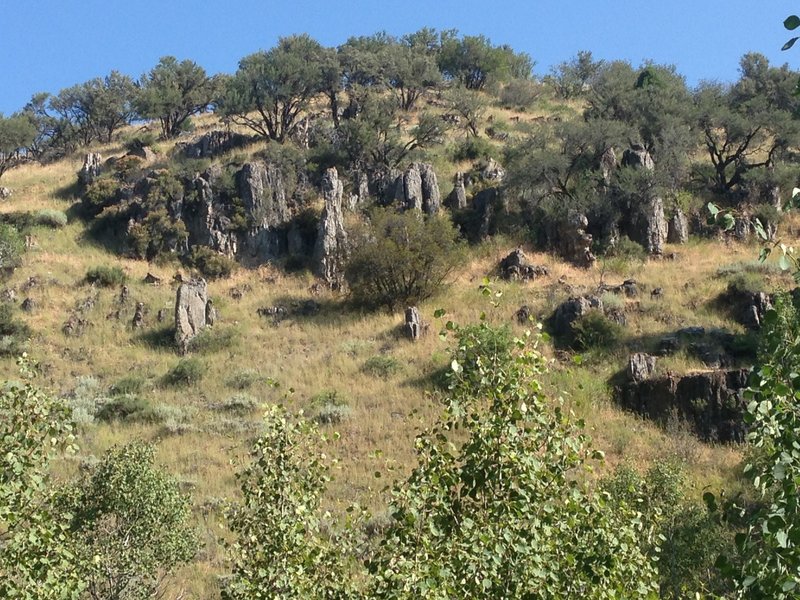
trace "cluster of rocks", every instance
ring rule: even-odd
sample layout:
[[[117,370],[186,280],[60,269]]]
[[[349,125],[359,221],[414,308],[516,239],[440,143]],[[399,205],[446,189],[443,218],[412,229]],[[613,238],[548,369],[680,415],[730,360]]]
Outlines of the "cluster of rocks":
[[[234,132],[222,130],[212,130],[194,140],[177,144],[176,147],[184,157],[194,159],[211,158],[215,158],[234,149],[239,148],[253,142],[253,138],[249,136]]]
[[[746,431],[743,419],[745,404],[742,391],[747,387],[749,369],[718,370],[681,375],[671,374],[660,376],[655,375],[656,357],[644,354],[635,354],[630,357],[628,366],[616,388],[616,396],[622,406],[659,422],[665,422],[676,417],[691,424],[698,435],[706,441],[743,442]]]
[[[319,313],[321,309],[321,305],[316,301],[312,299],[295,300],[288,303],[262,307],[258,308],[256,312],[259,316],[270,319],[275,326],[286,318],[295,317],[308,317],[313,316]]]
[[[510,253],[500,261],[499,267],[500,273],[503,279],[513,281],[532,281],[539,277],[549,276],[549,271],[546,266],[535,265],[530,262],[522,250],[518,248]]]

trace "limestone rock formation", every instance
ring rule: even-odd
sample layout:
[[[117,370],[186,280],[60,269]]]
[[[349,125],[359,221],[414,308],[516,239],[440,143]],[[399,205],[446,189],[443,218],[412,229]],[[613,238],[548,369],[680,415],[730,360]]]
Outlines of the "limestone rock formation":
[[[102,166],[102,155],[98,153],[89,153],[85,156],[83,164],[78,174],[78,178],[80,183],[85,186],[89,185],[101,174]]]
[[[606,186],[610,185],[612,175],[617,166],[617,161],[616,154],[613,147],[608,147],[601,156],[600,163],[601,170],[604,182]]]
[[[570,262],[582,267],[591,267],[597,260],[591,251],[592,236],[586,232],[588,225],[588,220],[583,213],[572,212],[557,224],[553,242],[561,256]]]
[[[635,143],[623,152],[622,162],[622,166],[638,168],[643,168],[651,171],[654,170],[654,162],[651,155],[642,144]]]
[[[181,150],[183,155],[188,158],[200,159],[201,158],[214,158],[224,153],[247,144],[251,141],[251,138],[243,134],[222,130],[213,130],[204,134],[198,138],[188,143],[183,144]]]
[[[663,254],[664,245],[667,241],[668,227],[664,212],[663,201],[660,197],[655,196],[648,199],[643,199],[639,206],[633,208],[631,238],[639,243],[651,254]]]
[[[431,164],[425,163],[415,163],[410,164],[402,176],[402,184],[398,181],[396,197],[406,209],[412,209],[425,212],[430,215],[435,214],[439,210],[441,203],[441,197],[436,175]]]
[[[419,163],[419,168],[422,185],[422,198],[423,196],[422,208],[425,213],[429,215],[435,214],[439,211],[441,204],[441,195],[436,174],[432,166],[428,163]]]
[[[411,340],[416,341],[421,337],[424,331],[424,327],[417,307],[408,307],[405,311],[405,315],[404,329],[407,336]]]
[[[452,210],[464,210],[467,206],[467,199],[465,185],[465,174],[460,171],[456,173],[454,186],[452,191],[445,202],[448,207]]]
[[[195,279],[181,284],[177,291],[175,309],[175,338],[180,351],[184,353],[187,351],[189,342],[199,334],[207,326],[206,309],[208,301],[207,284],[204,279]]]
[[[403,175],[403,192],[404,205],[406,209],[421,211],[423,206],[423,202],[422,181],[420,172],[417,163],[412,163],[408,168]]]
[[[207,246],[231,259],[239,252],[238,236],[232,229],[232,222],[224,213],[222,208],[216,201],[212,187],[213,173],[207,171],[192,180],[191,184],[194,189],[194,201],[186,204],[183,210],[183,220],[186,226],[189,237],[188,242],[190,246]]]
[[[553,333],[558,336],[562,336],[569,335],[572,331],[572,323],[584,316],[592,311],[603,311],[603,303],[599,297],[589,295],[571,297],[556,308],[551,319]]]
[[[0,187],[0,200],[5,200],[11,197],[12,196],[13,192],[10,188],[6,187]]]
[[[667,242],[674,244],[684,244],[688,242],[689,230],[689,225],[687,217],[680,209],[676,209],[669,221],[668,228]]]
[[[246,212],[250,218],[253,226],[243,238],[250,255],[260,260],[267,260],[281,256],[286,251],[286,230],[292,217],[289,205],[289,194],[283,175],[278,167],[272,163],[255,162],[245,164],[237,176],[238,190]]]
[[[635,353],[629,357],[628,370],[628,375],[630,380],[636,383],[640,383],[650,378],[655,369],[656,361],[656,357],[642,353]]]
[[[342,275],[342,263],[347,254],[347,236],[343,221],[342,201],[343,187],[335,167],[327,170],[322,178],[322,190],[325,202],[325,206],[319,224],[316,245],[314,251],[314,273],[332,286],[339,285]]]
[[[493,158],[489,158],[487,163],[480,173],[482,179],[497,183],[501,183],[505,177],[506,173],[505,169],[495,160]]]

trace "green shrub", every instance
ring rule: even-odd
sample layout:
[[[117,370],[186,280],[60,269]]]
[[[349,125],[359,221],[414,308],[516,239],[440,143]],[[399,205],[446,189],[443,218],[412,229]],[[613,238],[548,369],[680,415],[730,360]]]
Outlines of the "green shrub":
[[[107,422],[118,421],[139,422],[145,422],[152,423],[158,420],[153,412],[153,408],[148,400],[137,395],[122,395],[108,400],[99,407],[95,415],[96,420]]]
[[[148,214],[142,222],[134,224],[128,232],[128,244],[134,257],[154,261],[160,261],[184,251],[188,238],[188,232],[183,221],[174,219],[170,216],[165,208],[159,208]]]
[[[221,351],[231,347],[237,339],[239,334],[238,330],[230,328],[222,329],[217,327],[205,329],[195,337],[190,340],[187,347],[188,351],[204,354],[209,354]]]
[[[733,263],[719,267],[716,271],[716,277],[728,277],[742,273],[751,273],[765,275],[775,275],[783,273],[778,264],[756,261],[750,262],[739,262]]]
[[[86,274],[85,279],[87,283],[104,287],[115,287],[124,284],[127,280],[127,276],[121,268],[116,266],[112,267],[106,266],[98,266],[89,269]]]
[[[17,319],[14,313],[14,307],[10,304],[4,303],[0,305],[0,356],[19,356],[25,349],[25,342],[30,337],[31,331],[28,325],[24,322]]]
[[[164,380],[167,385],[176,386],[182,386],[193,385],[199,382],[202,378],[205,372],[205,366],[198,358],[183,358],[166,374]]]
[[[573,346],[576,350],[609,349],[617,347],[622,339],[623,330],[620,325],[610,320],[599,311],[591,311],[572,323]]]
[[[68,221],[67,215],[62,211],[46,209],[47,210],[41,210],[34,213],[34,220],[37,225],[48,227],[55,229],[61,228],[67,225]]]
[[[326,404],[319,408],[316,412],[314,419],[318,424],[327,425],[340,423],[350,417],[351,411],[350,406],[339,404]]]
[[[195,246],[192,250],[190,258],[191,265],[201,273],[205,278],[212,279],[228,278],[237,267],[237,263],[233,260],[221,254],[206,246]]]
[[[248,389],[257,384],[266,382],[268,378],[253,370],[244,370],[234,374],[226,383],[229,387],[240,390]]]
[[[763,277],[757,273],[749,272],[743,272],[735,275],[729,279],[727,286],[726,294],[732,298],[740,297],[746,295],[750,295],[764,291],[766,287],[766,283]]]
[[[372,376],[386,379],[400,371],[402,367],[398,360],[392,356],[382,355],[376,355],[367,360],[362,367],[362,371]]]
[[[110,391],[113,395],[130,395],[137,394],[141,392],[145,382],[144,378],[138,375],[129,375],[119,380],[118,382],[111,386]]]
[[[640,244],[632,240],[627,236],[621,235],[615,244],[608,249],[605,254],[607,257],[620,258],[631,261],[644,261],[647,257],[647,253],[644,247]]]
[[[383,307],[389,309],[416,304],[432,296],[439,291],[461,261],[462,248],[458,238],[458,233],[447,218],[437,216],[425,218],[413,211],[397,213],[383,208],[372,212],[370,224],[353,235],[353,248],[344,273],[353,301],[360,305],[372,308]]]
[[[100,213],[104,209],[117,203],[120,199],[120,183],[115,179],[107,177],[101,177],[92,182],[87,188],[82,197],[82,202],[83,206],[90,214],[95,215]]]
[[[248,394],[241,393],[234,395],[222,402],[213,405],[212,408],[218,412],[229,413],[241,416],[245,416],[257,410],[261,405],[258,399]]]
[[[472,161],[480,159],[487,159],[496,155],[495,149],[491,142],[485,138],[472,136],[456,144],[452,151],[454,161],[458,162],[467,160]]]
[[[542,88],[530,80],[520,79],[514,79],[504,86],[500,94],[500,101],[501,105],[507,108],[524,110],[530,107],[538,98],[541,94]]]
[[[22,264],[22,256],[25,250],[25,242],[23,237],[15,226],[4,224],[0,224],[0,275],[7,276],[11,274],[14,270]]]

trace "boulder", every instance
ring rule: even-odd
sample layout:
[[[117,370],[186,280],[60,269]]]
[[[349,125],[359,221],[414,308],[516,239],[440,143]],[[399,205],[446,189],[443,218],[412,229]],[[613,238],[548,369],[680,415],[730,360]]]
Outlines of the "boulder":
[[[530,263],[522,250],[518,248],[501,260],[499,267],[502,277],[507,280],[519,280],[526,281],[533,280],[540,276],[546,276],[550,273],[547,268],[543,266],[537,266]]]
[[[421,337],[424,332],[424,328],[420,314],[417,307],[408,307],[405,311],[404,330],[408,338],[416,342]]]
[[[642,353],[635,353],[629,357],[628,370],[628,376],[631,381],[636,383],[640,383],[650,378],[655,369],[656,363],[656,357]]]
[[[213,326],[217,322],[218,314],[216,308],[214,307],[212,299],[209,298],[206,303],[205,310],[206,326]]]
[[[21,304],[21,309],[25,312],[33,312],[37,308],[37,304],[31,297],[26,297]]]
[[[637,283],[634,279],[629,279],[618,285],[612,285],[601,283],[598,287],[597,293],[600,294],[608,292],[613,294],[622,295],[628,298],[633,298],[637,297],[639,292]]]
[[[579,319],[591,311],[603,311],[603,304],[599,297],[593,296],[578,296],[576,297],[571,297],[556,308],[551,319],[553,333],[558,336],[564,336],[572,333],[572,323]]]
[[[10,188],[6,187],[0,187],[0,200],[5,200],[11,197],[13,192]]]
[[[676,209],[676,210],[670,219],[668,225],[667,242],[674,244],[683,244],[687,243],[689,234],[689,225],[688,220],[685,215],[680,209]]]
[[[185,353],[191,340],[197,336],[207,326],[206,315],[206,307],[208,302],[207,285],[206,281],[202,279],[193,279],[180,285],[177,291],[175,309],[175,336],[176,342],[181,352]]]
[[[322,180],[322,190],[325,204],[319,224],[317,237],[313,255],[314,267],[314,273],[332,286],[337,286],[341,282],[343,263],[347,255],[347,235],[344,224],[342,206],[343,185],[339,179],[337,169],[333,167],[328,169],[325,173]]]
[[[144,303],[138,302],[136,306],[134,315],[132,321],[132,327],[135,329],[141,328],[144,323]]]
[[[654,170],[654,162],[651,155],[643,145],[638,143],[634,143],[627,149],[623,152],[622,162],[622,166],[626,167],[643,168],[651,171]]]
[[[365,206],[369,201],[370,196],[369,189],[369,179],[365,171],[358,170],[353,173],[353,183],[354,193],[349,196],[348,207],[351,211],[357,210],[359,206]]]
[[[663,201],[660,197],[655,196],[648,199],[643,200],[639,206],[633,208],[631,238],[642,245],[650,254],[662,254],[667,239],[668,227],[664,212]]]
[[[481,171],[480,176],[484,180],[496,183],[501,183],[505,177],[505,169],[495,160],[493,158],[489,158],[487,164]]]
[[[529,323],[533,316],[533,311],[529,305],[522,305],[515,313],[515,317],[518,323],[522,325]]]
[[[225,214],[224,208],[214,195],[212,184],[214,174],[209,171],[191,180],[191,185],[194,190],[194,201],[186,203],[182,213],[183,220],[189,236],[188,241],[190,246],[206,246],[230,258],[235,257],[239,251],[239,243],[237,234],[232,229],[232,222]]]
[[[453,189],[445,203],[451,210],[464,210],[467,206],[467,200],[464,180],[465,176],[463,172],[456,172],[455,181]]]
[[[402,176],[402,185],[398,182],[396,189],[395,198],[407,209],[422,211],[430,215],[435,214],[441,206],[441,197],[436,175],[431,164],[425,163],[415,163],[410,164]]]
[[[98,153],[88,153],[85,157],[81,168],[78,174],[79,182],[84,186],[88,186],[101,174],[102,166],[102,155]]]
[[[151,162],[157,158],[157,153],[149,146],[141,144],[136,144],[127,152],[126,156],[138,158],[146,162]]]
[[[284,177],[279,168],[272,163],[254,162],[245,164],[237,176],[237,183],[239,194],[250,221],[253,225],[244,237],[244,243],[250,255],[261,261],[269,260],[284,255],[287,246],[286,231],[292,218],[292,214],[289,205],[289,195]]]
[[[403,203],[406,209],[413,210],[422,211],[423,205],[422,178],[417,163],[412,163],[405,172],[403,176]]]
[[[496,209],[500,202],[500,193],[497,187],[491,187],[482,190],[476,194],[473,200],[473,207],[478,216],[479,223],[478,232],[478,238],[482,240],[488,237],[491,231]]]
[[[555,233],[551,237],[553,243],[562,257],[576,265],[587,268],[592,266],[596,260],[591,250],[592,236],[586,232],[588,225],[588,220],[584,214],[572,212],[557,223]]]

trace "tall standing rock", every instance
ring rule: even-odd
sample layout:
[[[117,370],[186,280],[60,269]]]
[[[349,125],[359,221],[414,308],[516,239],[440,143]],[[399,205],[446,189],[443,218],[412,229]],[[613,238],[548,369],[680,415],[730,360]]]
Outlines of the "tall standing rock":
[[[83,164],[78,174],[78,178],[80,183],[85,186],[89,185],[100,175],[102,167],[102,156],[98,153],[89,153],[85,156]]]
[[[340,282],[342,274],[342,262],[347,253],[347,236],[343,219],[342,205],[343,185],[339,178],[336,168],[330,168],[325,173],[322,180],[322,190],[325,202],[325,206],[320,220],[314,254],[314,272],[332,286]]]
[[[244,205],[245,210],[253,224],[252,229],[245,236],[245,243],[251,255],[261,260],[268,260],[283,255],[287,246],[286,231],[292,216],[288,200],[289,194],[283,174],[275,164],[260,162],[246,163],[238,174],[237,181],[239,193]]]
[[[422,179],[419,168],[418,163],[412,163],[405,172],[403,176],[404,204],[406,209],[413,210],[422,211],[423,207],[423,200]]]
[[[175,338],[180,351],[184,353],[187,351],[189,342],[201,332],[207,326],[206,311],[208,302],[207,283],[202,279],[195,279],[181,284],[177,290],[175,310]]]
[[[688,220],[685,215],[680,209],[676,209],[668,224],[668,231],[667,242],[675,244],[684,244],[688,242],[689,230]]]
[[[413,341],[416,341],[420,338],[424,331],[424,327],[422,321],[418,308],[414,306],[415,307],[407,307],[405,311],[405,317],[404,328],[407,337]]]
[[[622,159],[622,166],[638,168],[643,168],[652,171],[655,167],[654,162],[651,155],[643,145],[638,143],[635,143],[629,148],[624,151]]]
[[[556,224],[555,231],[551,233],[551,239],[562,257],[576,265],[587,268],[594,265],[596,258],[591,251],[593,236],[587,232],[588,220],[584,214],[576,212],[570,212]]]
[[[432,166],[428,163],[420,163],[419,168],[422,184],[422,197],[423,199],[422,208],[425,213],[429,215],[435,214],[439,211],[441,204],[441,196],[436,174]]]
[[[631,229],[629,236],[642,245],[650,254],[661,254],[668,235],[668,224],[664,212],[663,200],[657,196],[648,193],[645,197],[641,198],[637,205],[631,207],[630,216]],[[652,157],[644,146],[640,144],[634,144],[623,153],[622,166],[653,171],[655,167]]]
[[[215,202],[214,194],[211,183],[213,176],[209,171],[193,179],[192,184],[194,189],[196,201],[186,204],[183,211],[183,220],[186,226],[189,237],[189,246],[207,246],[222,254],[232,258],[238,253],[238,237],[232,229],[232,224],[229,218],[225,216]]]
[[[467,206],[467,201],[464,177],[465,178],[464,173],[460,171],[456,173],[454,186],[452,191],[448,197],[446,203],[451,210],[464,210]]]
[[[606,186],[610,185],[612,175],[617,166],[617,161],[616,154],[613,147],[608,147],[601,156],[600,161],[601,170],[604,182]]]

